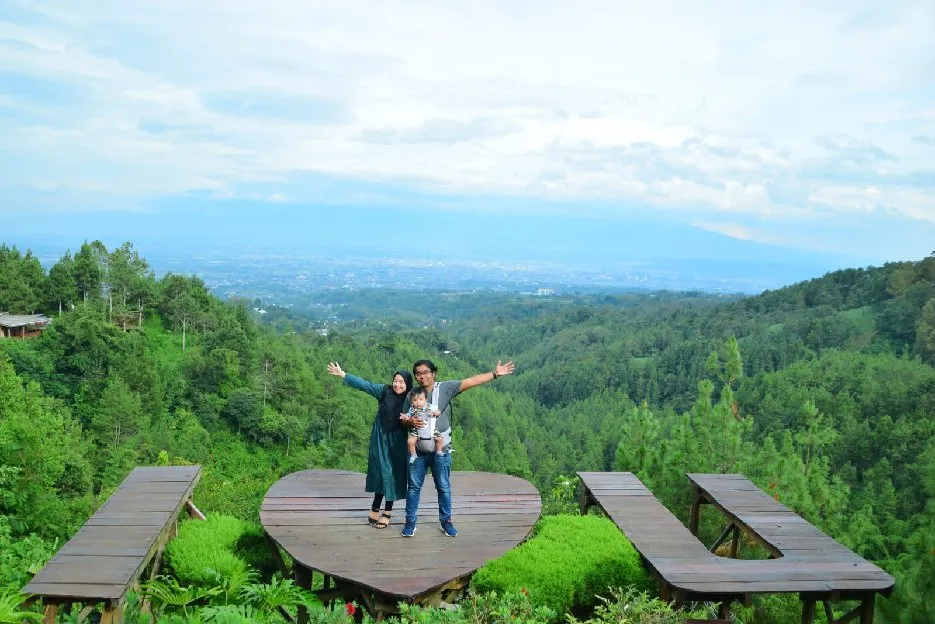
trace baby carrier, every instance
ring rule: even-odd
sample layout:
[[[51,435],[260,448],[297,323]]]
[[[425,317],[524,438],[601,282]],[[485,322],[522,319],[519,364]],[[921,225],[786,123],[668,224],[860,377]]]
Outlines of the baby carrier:
[[[434,417],[425,418],[425,425],[418,429],[418,438],[416,447],[419,452],[430,453],[435,452],[435,445],[434,432],[438,418]],[[431,395],[427,401],[429,409],[436,409],[442,413],[448,405],[439,405],[436,398],[438,393],[439,382],[435,382]],[[451,442],[451,436],[450,417],[448,427],[440,433],[444,441],[444,447],[448,447]]]

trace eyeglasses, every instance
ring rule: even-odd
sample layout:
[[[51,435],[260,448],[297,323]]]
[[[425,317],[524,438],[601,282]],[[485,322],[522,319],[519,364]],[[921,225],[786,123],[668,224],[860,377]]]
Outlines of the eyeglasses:
[[[421,370],[415,371],[415,376],[418,377],[427,375],[432,373],[432,371],[428,369],[423,369],[425,370]]]

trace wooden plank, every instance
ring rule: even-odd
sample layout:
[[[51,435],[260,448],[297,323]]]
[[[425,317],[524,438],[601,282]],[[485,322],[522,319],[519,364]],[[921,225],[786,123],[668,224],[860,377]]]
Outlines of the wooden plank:
[[[772,583],[771,587],[786,587],[782,591],[810,591],[801,588],[811,582],[824,584],[826,592],[829,587],[859,591],[873,589],[889,591],[895,581],[889,574],[846,548],[768,495],[742,475],[691,474],[687,476],[699,493],[715,506],[731,521],[766,544],[774,552],[780,555],[780,559],[764,562],[775,573],[770,581],[758,572],[748,574],[747,579],[760,583]],[[707,579],[713,581],[721,577]]]
[[[132,574],[136,569],[138,562],[137,558],[124,557],[108,559],[98,566],[76,566],[55,562],[45,566],[32,580],[37,583],[73,583],[79,581],[85,584],[114,585],[127,585]]]
[[[260,519],[270,537],[302,565],[374,592],[391,602],[397,599],[416,600],[452,580],[467,574],[526,539],[541,513],[541,500],[537,490],[525,480],[512,476],[478,472],[452,472],[452,514],[460,535],[455,539],[447,538],[439,529],[436,493],[431,479],[426,480],[421,497],[416,535],[410,539],[400,538],[405,501],[397,501],[392,523],[387,529],[375,530],[365,522],[373,496],[364,492],[364,475],[350,472],[308,470],[285,476],[270,487],[261,506]]]
[[[111,544],[106,544],[68,543],[60,549],[56,555],[94,555],[120,557],[122,556],[139,557],[145,556],[149,549],[149,546],[123,546]]]
[[[729,508],[728,518],[740,524],[745,531],[766,539],[780,554],[789,553],[789,559],[739,561],[721,558],[712,554],[666,509],[651,494],[632,473],[578,473],[588,494],[624,532],[647,562],[665,582],[694,596],[717,596],[721,598],[756,593],[828,592],[844,589],[855,591],[878,590],[885,587],[891,578],[874,565],[861,559],[763,492],[741,475],[688,475],[697,489],[708,495],[704,487],[716,488],[715,506]]]
[[[200,466],[179,467],[137,467],[129,474],[115,491],[76,534],[68,541],[21,591],[33,595],[87,601],[119,599],[153,556],[160,539],[172,525],[186,500],[190,497],[200,475]]]
[[[887,584],[883,581],[850,580],[838,582],[834,581],[793,581],[778,579],[773,581],[760,581],[746,582],[742,581],[730,582],[719,581],[715,582],[679,583],[679,589],[698,594],[715,594],[720,593],[743,594],[772,593],[797,593],[804,592],[825,593],[839,591],[856,591],[865,592],[869,594],[887,591]]]
[[[126,585],[122,584],[109,585],[105,584],[67,583],[47,583],[37,582],[28,584],[29,592],[24,589],[23,593],[31,595],[58,599],[64,601],[85,601],[90,600],[103,601],[119,599],[126,590]]]
[[[87,521],[86,526],[127,526],[150,527],[164,527],[172,512],[166,511],[164,512],[155,512],[142,515],[125,512],[113,515],[96,515]]]

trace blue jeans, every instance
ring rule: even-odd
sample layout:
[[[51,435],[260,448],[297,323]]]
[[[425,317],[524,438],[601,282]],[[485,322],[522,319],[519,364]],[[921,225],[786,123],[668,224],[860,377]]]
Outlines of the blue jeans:
[[[426,472],[430,467],[437,492],[438,502],[439,520],[443,522],[451,519],[451,490],[450,483],[451,457],[450,453],[439,454],[418,452],[415,461],[409,465],[408,484],[406,502],[406,522],[416,522],[422,487],[426,476]]]

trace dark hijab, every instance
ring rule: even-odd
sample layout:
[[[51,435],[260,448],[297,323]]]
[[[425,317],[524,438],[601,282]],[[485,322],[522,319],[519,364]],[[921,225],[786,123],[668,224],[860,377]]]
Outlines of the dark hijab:
[[[402,425],[399,421],[399,417],[402,412],[403,405],[406,397],[413,386],[412,377],[408,371],[404,370],[398,370],[394,374],[390,384],[387,385],[379,404],[378,417],[381,423],[383,431],[388,433],[402,429]],[[404,379],[405,385],[405,391],[401,394],[397,394],[393,391],[392,382],[396,375],[400,375]]]

